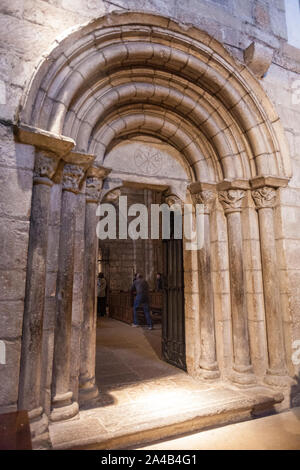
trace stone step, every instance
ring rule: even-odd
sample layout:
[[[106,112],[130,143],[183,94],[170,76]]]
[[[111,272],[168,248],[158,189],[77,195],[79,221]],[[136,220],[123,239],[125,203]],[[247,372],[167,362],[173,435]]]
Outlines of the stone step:
[[[199,405],[193,403],[191,408],[187,407],[176,413],[171,409],[164,412],[160,409],[142,409],[142,401],[136,404],[119,406],[111,406],[110,409],[96,408],[87,412],[81,412],[79,419],[63,423],[50,425],[50,433],[53,449],[95,449],[124,449],[135,446],[188,433],[192,433],[210,428],[222,426],[251,419],[260,416],[270,414],[274,411],[274,406],[283,400],[283,395],[264,387],[254,387],[250,389],[235,389],[227,386],[212,392],[212,390],[199,391]],[[215,393],[213,399],[209,401],[209,395]]]

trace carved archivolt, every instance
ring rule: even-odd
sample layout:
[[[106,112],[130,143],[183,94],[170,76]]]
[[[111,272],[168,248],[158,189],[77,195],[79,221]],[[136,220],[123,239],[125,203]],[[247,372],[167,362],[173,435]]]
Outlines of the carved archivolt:
[[[279,119],[261,86],[245,68],[236,63],[223,46],[206,34],[194,28],[184,28],[175,22],[157,15],[125,12],[98,19],[72,34],[61,42],[40,65],[25,96],[20,121],[24,123],[56,134],[69,136],[76,141],[76,151],[91,153],[97,148],[97,159],[104,159],[106,150],[114,141],[129,134],[143,133],[152,135],[170,143],[177,148],[194,173],[194,179],[218,182],[224,179],[242,178],[247,179],[266,174],[290,177],[291,169],[283,132]],[[159,157],[157,162],[152,159],[149,171],[159,174]],[[145,166],[145,172],[149,160],[147,156],[137,156],[137,163]]]

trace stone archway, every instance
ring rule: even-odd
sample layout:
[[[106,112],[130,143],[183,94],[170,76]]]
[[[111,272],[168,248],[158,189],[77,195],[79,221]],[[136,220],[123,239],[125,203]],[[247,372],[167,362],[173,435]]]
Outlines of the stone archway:
[[[180,25],[168,18],[150,14],[126,12],[112,14],[90,23],[72,33],[60,42],[40,64],[29,86],[20,109],[16,139],[36,147],[36,163],[33,195],[21,372],[20,405],[28,409],[39,433],[41,420],[47,421],[44,411],[54,420],[66,419],[78,413],[78,389],[89,397],[95,395],[93,352],[94,319],[90,311],[93,305],[93,288],[81,300],[85,319],[75,322],[74,342],[82,348],[77,370],[71,364],[71,330],[74,317],[74,278],[84,275],[79,286],[93,284],[94,268],[87,264],[74,268],[74,246],[77,242],[91,253],[95,250],[95,240],[92,236],[96,221],[95,210],[103,180],[108,174],[113,180],[115,170],[107,168],[107,156],[118,140],[141,135],[154,137],[176,149],[189,172],[190,182],[186,200],[205,204],[205,244],[200,252],[186,254],[185,258],[187,363],[189,373],[209,379],[221,376],[242,384],[251,384],[265,380],[270,384],[284,384],[288,375],[284,338],[289,333],[284,331],[280,299],[280,274],[276,269],[277,255],[274,215],[277,188],[287,185],[291,172],[287,148],[279,118],[259,84],[244,64],[237,63],[221,44],[196,28]],[[58,270],[55,301],[51,305],[54,325],[52,329],[53,356],[42,341],[49,280],[46,270],[50,234],[54,232],[48,219],[57,209],[57,201],[61,202]],[[45,350],[49,356],[48,376],[43,378],[41,367]],[[41,400],[40,388],[43,380],[48,382],[48,396]]]
[[[167,362],[186,371],[185,350],[184,280],[183,251],[184,244],[182,238],[178,239],[174,233],[174,212],[179,211],[176,220],[176,229],[184,232],[184,204],[178,195],[171,192],[177,185],[178,193],[182,192],[182,180],[172,180],[171,176],[163,182],[162,177],[148,179],[151,183],[137,181],[140,177],[126,173],[127,180],[120,186],[118,181],[111,181],[108,177],[101,199],[101,216],[106,209],[106,203],[114,205],[107,208],[117,214],[116,232],[120,230],[119,217],[122,217],[122,233],[125,225],[128,232],[134,211],[147,209],[147,229],[142,229],[142,235],[137,239],[118,234],[111,239],[99,237],[99,250],[106,253],[106,268],[102,271],[108,283],[109,291],[109,317],[129,323],[133,323],[132,310],[132,294],[130,290],[135,273],[142,273],[148,284],[149,288],[150,310],[155,312],[151,317],[156,329],[161,331],[161,357]],[[160,273],[163,279],[163,288],[158,292],[156,286],[156,273]],[[166,221],[169,220],[169,236],[162,228],[162,219],[166,228]],[[152,224],[156,221],[154,231]],[[145,318],[138,319],[143,323]],[[144,148],[140,146],[139,153]],[[152,150],[157,152],[157,146]],[[129,154],[124,158],[130,158]],[[117,186],[108,187],[112,184]]]

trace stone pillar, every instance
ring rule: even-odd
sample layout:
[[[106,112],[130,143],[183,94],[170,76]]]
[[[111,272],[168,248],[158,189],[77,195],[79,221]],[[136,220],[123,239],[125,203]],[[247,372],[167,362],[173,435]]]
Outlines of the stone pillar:
[[[227,220],[229,259],[230,280],[231,302],[232,329],[233,339],[233,365],[232,380],[241,384],[249,384],[255,382],[251,361],[248,325],[245,280],[243,254],[243,246],[241,216],[242,204],[246,189],[250,188],[248,182],[240,180],[233,182],[225,181],[218,185],[219,193],[219,199],[223,207]]]
[[[95,383],[95,367],[96,345],[97,312],[96,305],[96,277],[97,267],[98,239],[96,233],[97,218],[96,214],[97,206],[99,202],[103,179],[108,175],[111,170],[101,167],[90,167],[87,173],[86,188],[85,236],[85,252],[84,275],[84,293],[83,320],[81,336],[80,359],[79,398],[80,405],[98,396],[98,389]]]
[[[55,183],[51,190],[51,195],[49,205],[48,249],[46,267],[46,281],[44,315],[43,330],[42,369],[41,398],[46,414],[49,416],[51,411],[51,386],[52,380],[53,358],[54,336],[55,328],[56,306],[56,289],[58,269],[59,259],[58,261],[59,247],[60,225],[61,203],[62,188],[60,183]]]
[[[23,326],[20,382],[18,408],[28,411],[31,424],[31,430],[33,441],[37,438],[42,441],[47,440],[48,430],[48,419],[44,413],[40,398],[41,390],[42,346],[45,287],[48,234],[49,205],[51,188],[53,184],[52,180],[58,165],[60,157],[51,151],[37,150],[36,155],[34,172],[30,226],[30,235],[29,239],[25,302]]]
[[[86,169],[91,164],[93,157],[89,155],[79,154],[72,152],[65,160],[64,166],[62,170],[62,195],[61,218],[61,226],[59,246],[59,264],[56,297],[57,301],[54,346],[53,373],[52,380],[52,411],[50,417],[52,421],[58,421],[70,418],[74,416],[78,413],[78,403],[73,400],[73,394],[70,387],[71,336],[72,324],[72,305],[74,262],[75,218],[74,211],[76,207],[76,198],[84,178]]]
[[[265,380],[268,384],[275,385],[286,385],[288,378],[284,347],[283,328],[281,316],[280,295],[280,287],[279,283],[274,224],[274,208],[276,204],[276,188],[287,185],[286,179],[273,178],[271,177],[266,178],[258,177],[251,181],[252,187],[255,188],[252,192],[252,196],[259,214],[260,240],[263,277],[264,295],[266,322],[269,366]]]
[[[197,251],[198,261],[199,294],[200,318],[200,360],[199,369],[202,377],[206,379],[217,379],[220,375],[217,362],[216,350],[215,327],[213,295],[213,290],[211,274],[211,260],[210,237],[210,215],[216,196],[215,185],[204,183],[193,183],[190,187],[194,204],[201,204],[204,206],[203,223],[204,223],[203,232],[204,236],[202,248]]]

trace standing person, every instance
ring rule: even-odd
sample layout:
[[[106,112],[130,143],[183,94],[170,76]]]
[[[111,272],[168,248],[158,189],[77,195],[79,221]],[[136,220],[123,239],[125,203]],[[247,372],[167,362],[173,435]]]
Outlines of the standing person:
[[[158,291],[159,292],[163,290],[163,280],[162,275],[161,273],[157,273],[156,280],[156,291]]]
[[[136,291],[136,296],[133,307],[134,313],[134,323],[131,325],[134,327],[139,327],[138,320],[137,308],[142,304],[149,331],[153,329],[152,321],[150,313],[149,304],[149,287],[147,281],[143,279],[142,274],[137,274],[136,281],[135,279],[133,283],[131,288],[131,292]]]
[[[97,310],[98,316],[103,317],[106,315],[106,287],[107,285],[106,280],[103,273],[99,273],[97,281],[97,295],[98,299],[97,306]]]
[[[134,297],[136,293],[136,292],[135,288],[131,288],[131,304],[133,307],[134,303]],[[134,277],[132,283],[132,287],[137,278],[137,273],[134,273]]]

